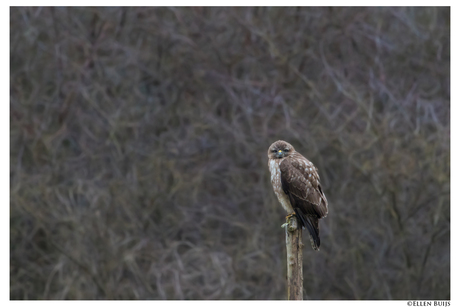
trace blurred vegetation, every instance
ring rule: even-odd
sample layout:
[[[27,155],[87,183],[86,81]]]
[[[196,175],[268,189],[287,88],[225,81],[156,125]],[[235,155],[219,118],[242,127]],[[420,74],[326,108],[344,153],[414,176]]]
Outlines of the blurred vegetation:
[[[317,165],[330,208],[328,217],[321,221],[321,251],[316,253],[306,244],[304,251],[304,277],[305,299],[450,299],[450,8],[105,8],[20,8],[11,8],[10,199],[10,299],[282,299],[286,298],[284,230],[280,228],[285,216],[269,182],[266,151],[272,142],[283,138]]]

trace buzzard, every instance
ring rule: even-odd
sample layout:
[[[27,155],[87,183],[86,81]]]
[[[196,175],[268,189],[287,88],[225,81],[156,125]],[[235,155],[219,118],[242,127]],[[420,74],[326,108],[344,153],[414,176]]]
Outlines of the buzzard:
[[[320,185],[319,178],[316,167],[307,159],[295,150],[292,145],[282,140],[278,140],[271,145],[268,150],[268,164],[271,175],[271,181],[275,193],[279,201],[288,214],[287,218],[292,215],[296,215],[300,224],[309,231],[311,244],[314,250],[319,250],[320,245],[319,228],[318,220],[326,216],[328,212],[328,203]]]

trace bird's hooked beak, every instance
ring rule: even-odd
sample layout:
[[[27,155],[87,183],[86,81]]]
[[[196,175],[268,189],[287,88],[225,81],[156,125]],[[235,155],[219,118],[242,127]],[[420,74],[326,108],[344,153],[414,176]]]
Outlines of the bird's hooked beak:
[[[280,150],[278,150],[275,154],[276,157],[278,158],[282,158],[284,155],[284,151]]]

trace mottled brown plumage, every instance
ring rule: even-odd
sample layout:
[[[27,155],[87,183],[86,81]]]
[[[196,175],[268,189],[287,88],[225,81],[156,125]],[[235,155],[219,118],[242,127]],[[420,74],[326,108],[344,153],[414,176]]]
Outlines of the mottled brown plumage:
[[[268,154],[269,161],[268,163],[271,174],[271,180],[275,194],[283,207],[289,215],[295,213],[301,225],[309,230],[311,245],[314,250],[319,250],[320,244],[318,220],[326,216],[328,212],[328,205],[327,200],[322,190],[318,173],[316,167],[307,159],[296,151],[292,145],[284,141],[280,140],[275,142],[269,147]]]

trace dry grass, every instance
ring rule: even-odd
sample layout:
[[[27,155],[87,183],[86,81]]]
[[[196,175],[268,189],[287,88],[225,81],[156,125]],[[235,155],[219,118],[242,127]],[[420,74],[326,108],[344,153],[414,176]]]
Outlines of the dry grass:
[[[319,254],[304,248],[305,299],[450,299],[450,8],[11,8],[11,204],[10,299],[285,299],[285,277],[284,214],[269,184],[266,150],[273,141],[284,138],[317,165],[330,206],[330,214],[322,223],[322,248]]]

